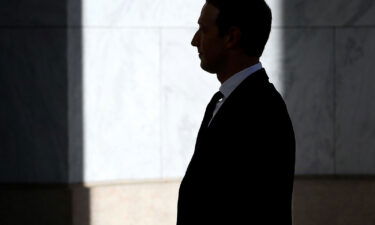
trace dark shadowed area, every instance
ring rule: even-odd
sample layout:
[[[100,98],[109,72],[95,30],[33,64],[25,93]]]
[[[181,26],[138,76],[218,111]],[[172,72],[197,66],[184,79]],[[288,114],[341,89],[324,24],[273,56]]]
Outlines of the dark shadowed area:
[[[82,58],[81,1],[56,1],[36,0],[28,1],[3,1],[0,10],[0,97],[2,104],[0,114],[0,224],[15,225],[23,224],[34,225],[47,225],[89,224],[89,191],[82,187],[83,177],[83,130],[82,107]]]

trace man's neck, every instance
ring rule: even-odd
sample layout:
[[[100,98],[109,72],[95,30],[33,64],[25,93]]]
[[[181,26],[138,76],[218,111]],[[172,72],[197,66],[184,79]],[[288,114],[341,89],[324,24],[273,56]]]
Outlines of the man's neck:
[[[229,62],[227,66],[221,71],[217,73],[217,77],[221,84],[223,83],[232,76],[241,71],[249,67],[258,63],[259,63],[259,58],[257,57],[246,57],[248,58],[243,58],[242,60],[237,58],[231,62]]]

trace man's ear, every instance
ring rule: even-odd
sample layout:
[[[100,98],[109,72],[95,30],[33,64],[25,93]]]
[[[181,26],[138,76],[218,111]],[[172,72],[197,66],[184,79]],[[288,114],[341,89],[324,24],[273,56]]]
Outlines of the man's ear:
[[[229,48],[235,48],[239,46],[240,42],[240,41],[242,34],[239,28],[237,27],[231,27],[227,33],[226,38],[226,47]]]

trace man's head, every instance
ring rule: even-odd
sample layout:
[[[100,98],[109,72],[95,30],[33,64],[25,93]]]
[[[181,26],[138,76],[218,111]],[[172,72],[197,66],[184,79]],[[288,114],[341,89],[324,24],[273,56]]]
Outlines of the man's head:
[[[224,66],[230,54],[239,53],[251,57],[255,57],[259,58],[262,54],[270,33],[272,17],[270,9],[264,0],[206,0],[206,4],[204,5],[198,22],[200,26],[192,41],[192,45],[197,47],[200,54],[201,62],[201,67],[206,71],[214,73],[220,71],[220,67]]]

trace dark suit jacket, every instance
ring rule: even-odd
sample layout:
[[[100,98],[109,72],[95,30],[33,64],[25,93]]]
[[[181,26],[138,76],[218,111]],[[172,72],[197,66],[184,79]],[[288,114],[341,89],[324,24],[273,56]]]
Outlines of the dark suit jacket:
[[[272,84],[268,82],[268,76],[263,68],[248,77],[239,85],[225,101],[207,128],[201,127],[197,139],[195,151],[180,186],[178,204],[177,225],[216,225],[223,224],[230,225],[234,224],[279,225],[292,225],[291,205],[294,175],[295,153],[295,142],[293,128],[284,101]]]

